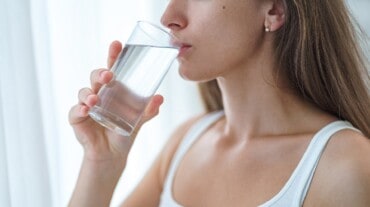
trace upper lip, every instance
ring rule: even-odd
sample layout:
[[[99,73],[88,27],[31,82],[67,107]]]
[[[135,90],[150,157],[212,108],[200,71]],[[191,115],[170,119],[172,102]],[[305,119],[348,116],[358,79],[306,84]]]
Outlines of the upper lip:
[[[191,47],[191,45],[190,44],[175,40],[172,39],[171,41],[172,45],[176,46],[174,47],[182,48],[187,47]]]

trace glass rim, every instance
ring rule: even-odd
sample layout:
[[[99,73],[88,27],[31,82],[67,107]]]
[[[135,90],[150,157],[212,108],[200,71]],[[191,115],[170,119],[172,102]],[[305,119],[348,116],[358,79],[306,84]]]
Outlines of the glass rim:
[[[157,29],[158,29],[163,32],[167,34],[171,37],[177,38],[169,31],[171,30],[167,29],[166,28],[152,22],[145,20],[140,20],[136,22],[138,23],[137,24],[142,28],[144,28],[140,25],[144,24],[149,25]]]
[[[170,32],[170,29],[168,29],[155,23],[149,21],[143,20],[138,20],[136,23],[136,29],[138,29],[149,38],[155,41],[157,44],[154,45],[158,46],[169,47],[178,49],[179,47],[178,46],[174,44],[177,40],[178,39],[174,34]],[[134,40],[134,38],[132,39],[130,38],[134,37],[133,33],[132,33],[128,41],[133,40]],[[152,35],[155,34],[157,35]]]

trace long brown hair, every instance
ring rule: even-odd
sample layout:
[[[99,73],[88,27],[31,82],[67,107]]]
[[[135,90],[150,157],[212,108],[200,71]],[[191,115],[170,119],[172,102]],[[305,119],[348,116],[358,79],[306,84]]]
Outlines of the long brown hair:
[[[367,62],[362,49],[359,45],[360,38],[365,36],[352,16],[343,0],[284,0],[286,11],[286,21],[283,27],[276,32],[275,47],[276,57],[279,63],[280,69],[276,74],[282,74],[290,83],[292,88],[296,91],[306,100],[341,119],[350,121],[353,125],[362,131],[364,135],[370,138],[370,103],[369,84],[370,76],[366,66]],[[222,99],[216,80],[198,84],[207,111],[223,110]]]

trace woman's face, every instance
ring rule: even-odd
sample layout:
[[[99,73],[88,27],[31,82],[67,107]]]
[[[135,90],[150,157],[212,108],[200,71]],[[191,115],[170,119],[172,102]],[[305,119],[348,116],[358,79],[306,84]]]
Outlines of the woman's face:
[[[264,13],[262,12],[262,0],[171,0],[167,8],[162,17],[162,24],[171,29],[172,33],[178,38],[178,43],[181,47],[178,59],[180,66],[180,73],[183,78],[196,81],[207,81],[225,75],[232,70],[246,69],[261,44],[264,28]]]

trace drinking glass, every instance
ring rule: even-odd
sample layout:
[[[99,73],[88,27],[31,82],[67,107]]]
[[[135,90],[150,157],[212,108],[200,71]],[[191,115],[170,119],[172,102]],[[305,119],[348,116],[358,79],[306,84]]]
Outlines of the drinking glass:
[[[164,29],[151,23],[143,21],[138,21],[135,27],[125,45],[111,69],[114,75],[112,81],[102,87],[98,93],[99,101],[89,112],[90,117],[105,127],[125,136],[130,136],[139,122],[149,101],[156,91],[169,69],[172,63],[176,59],[178,52],[178,48],[172,44],[174,37]]]

